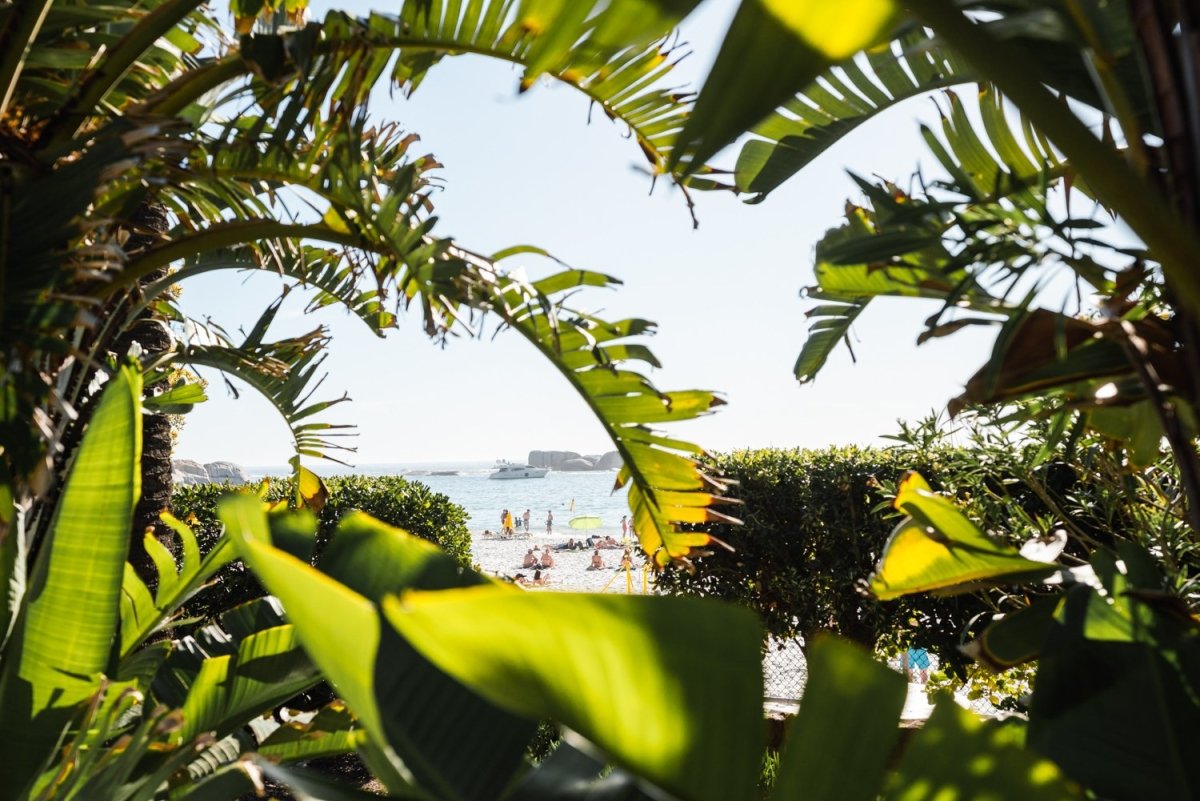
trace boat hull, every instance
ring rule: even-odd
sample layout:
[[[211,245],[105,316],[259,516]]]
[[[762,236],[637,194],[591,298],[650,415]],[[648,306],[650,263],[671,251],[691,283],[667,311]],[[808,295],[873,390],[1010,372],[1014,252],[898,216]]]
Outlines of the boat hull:
[[[488,479],[504,480],[542,478],[546,476],[549,470],[544,468],[525,467],[527,468],[508,468],[499,470],[490,474]]]

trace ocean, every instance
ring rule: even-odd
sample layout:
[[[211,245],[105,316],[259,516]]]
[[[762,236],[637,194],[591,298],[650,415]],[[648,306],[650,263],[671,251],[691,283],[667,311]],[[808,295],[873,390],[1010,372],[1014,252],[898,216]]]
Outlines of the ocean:
[[[568,524],[573,517],[586,515],[599,517],[601,521],[600,533],[620,535],[620,517],[629,514],[626,488],[613,493],[616,471],[567,472],[551,471],[544,478],[532,479],[493,480],[488,478],[494,467],[490,462],[462,462],[458,463],[412,463],[364,464],[349,468],[338,465],[308,465],[320,475],[399,475],[425,484],[465,509],[469,518],[468,524],[472,533],[498,529],[502,510],[510,509],[516,518],[529,508],[531,533],[544,534],[547,511],[553,512],[555,534],[572,534]],[[288,466],[270,466],[247,467],[247,472],[255,478],[290,474]],[[432,473],[454,471],[456,475],[432,475]]]

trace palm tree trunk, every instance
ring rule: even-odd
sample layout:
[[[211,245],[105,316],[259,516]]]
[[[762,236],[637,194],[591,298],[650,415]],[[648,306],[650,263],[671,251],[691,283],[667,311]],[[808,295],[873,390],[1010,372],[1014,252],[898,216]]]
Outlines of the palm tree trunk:
[[[144,545],[144,537],[148,531],[173,550],[173,540],[170,530],[161,522],[160,513],[169,509],[173,487],[171,462],[172,444],[169,417],[161,414],[143,414],[143,445],[141,461],[141,496],[134,512],[130,535],[129,560],[141,579],[152,589],[157,585],[157,573]],[[172,347],[172,336],[164,323],[148,309],[117,344],[117,353],[125,352],[135,343],[145,355],[164,352]],[[132,255],[159,241],[170,226],[166,211],[162,205],[147,203],[140,208],[131,221],[132,231],[124,247],[126,253]],[[143,282],[151,282],[164,276],[165,270],[146,276]]]

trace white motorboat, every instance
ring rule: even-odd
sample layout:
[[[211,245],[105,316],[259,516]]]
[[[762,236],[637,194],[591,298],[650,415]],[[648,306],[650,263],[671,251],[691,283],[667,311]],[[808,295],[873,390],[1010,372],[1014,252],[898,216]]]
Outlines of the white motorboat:
[[[541,468],[533,467],[527,464],[520,464],[505,462],[499,462],[493,472],[489,475],[489,479],[507,479],[540,478],[545,477],[549,471],[547,468]]]

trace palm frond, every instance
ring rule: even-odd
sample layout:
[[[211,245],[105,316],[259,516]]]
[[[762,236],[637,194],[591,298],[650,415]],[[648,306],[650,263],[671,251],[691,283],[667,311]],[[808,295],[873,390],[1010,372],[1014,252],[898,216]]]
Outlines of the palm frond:
[[[902,101],[939,89],[974,80],[973,73],[951,52],[938,44],[936,39],[919,27],[894,40],[866,52],[864,56],[853,57],[822,73],[813,83],[749,131],[755,137],[742,146],[735,169],[735,188],[741,192],[755,193],[760,200],[854,129]]]
[[[933,154],[946,171],[948,177],[909,194],[893,184],[856,179],[869,204],[848,206],[846,225],[830,230],[816,247],[815,283],[806,293],[820,303],[807,314],[815,320],[794,369],[801,383],[811,381],[872,299],[882,296],[924,297],[943,301],[943,308],[928,319],[918,343],[974,326],[995,325],[1020,313],[1040,287],[1022,281],[1033,267],[1051,265],[1073,272],[1075,279],[1101,289],[1111,284],[1111,270],[1086,255],[1095,223],[1090,216],[1062,217],[1049,203],[1050,192],[1065,185],[1071,168],[1027,119],[1008,112],[1002,98],[987,84],[977,94],[981,127],[973,123],[956,92],[946,91],[940,134],[923,127],[922,132]],[[1071,188],[1086,194],[1088,188],[1075,181]]]
[[[690,110],[691,93],[662,85],[684,54],[660,40],[687,10],[687,4],[658,14],[628,16],[634,6],[644,13],[646,4],[630,0],[608,3],[602,13],[580,17],[590,3],[573,4],[567,12],[561,4],[531,3],[526,8],[508,0],[469,3],[409,0],[395,16],[374,14],[358,20],[338,12],[330,13],[321,25],[311,24],[300,30],[244,37],[240,52],[224,56],[175,81],[140,107],[142,112],[181,113],[211,88],[231,84],[234,96],[242,95],[246,87],[236,81],[251,73],[264,78],[249,87],[260,99],[266,99],[274,88],[297,80],[316,93],[332,93],[344,106],[359,106],[383,77],[409,93],[417,88],[431,67],[448,55],[467,53],[494,58],[526,67],[521,88],[529,88],[537,77],[544,74],[580,90],[611,119],[627,126],[654,173],[663,172],[675,138]],[[548,17],[554,18],[555,25],[547,29]]]
[[[28,127],[39,149],[62,146],[77,127],[92,128],[108,119],[104,110],[120,109],[141,102],[197,65],[197,54],[204,40],[219,38],[218,23],[206,13],[198,10],[196,0],[154,0],[142,3],[116,0],[100,6],[60,3],[51,4],[13,90],[9,121],[15,128]]]
[[[192,323],[190,335],[177,356],[179,360],[194,366],[210,367],[242,380],[270,401],[288,425],[298,454],[337,461],[334,452],[348,452],[354,449],[337,443],[338,438],[350,435],[351,426],[312,420],[315,416],[349,399],[345,396],[315,402],[312,398],[325,378],[319,371],[324,360],[328,336],[322,327],[305,334],[270,342],[265,341],[265,333],[283,301],[281,297],[267,309],[241,344],[235,345],[216,328]]]
[[[208,19],[194,11],[202,4],[202,0],[163,0],[146,12],[118,39],[110,43],[75,77],[60,106],[47,120],[39,136],[39,147],[52,148],[73,137],[78,130],[96,124],[95,110],[104,103],[117,107],[125,106],[130,90],[143,97],[164,85],[193,63],[191,57],[202,45],[191,33]],[[110,94],[117,91],[136,63],[137,82],[120,92],[121,98],[108,99]],[[178,50],[172,53],[164,44],[172,45]],[[40,55],[48,51],[40,49]]]
[[[448,254],[463,261],[464,267],[455,280],[468,307],[495,315],[530,342],[561,371],[604,426],[624,462],[613,490],[629,485],[629,501],[635,529],[642,546],[658,568],[687,563],[690,554],[715,542],[710,535],[700,530],[685,530],[685,525],[732,521],[713,507],[730,501],[723,496],[727,486],[717,477],[707,473],[698,462],[703,450],[690,442],[671,439],[654,430],[653,426],[704,416],[725,402],[709,391],[661,391],[633,365],[659,366],[650,349],[633,338],[653,331],[653,324],[640,318],[609,322],[566,305],[578,287],[609,287],[619,282],[604,274],[581,270],[566,270],[532,283],[499,272],[491,261],[453,246]]]

